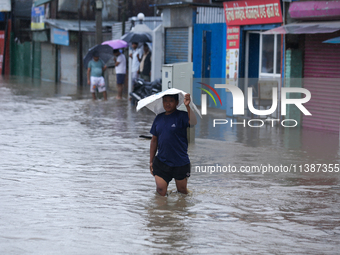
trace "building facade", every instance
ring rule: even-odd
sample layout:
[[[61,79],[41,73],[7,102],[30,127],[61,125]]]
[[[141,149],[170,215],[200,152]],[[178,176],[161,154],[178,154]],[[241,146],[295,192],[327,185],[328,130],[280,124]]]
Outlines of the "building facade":
[[[284,2],[285,10],[285,25],[267,32],[268,34],[279,35],[285,38],[286,48],[285,55],[286,59],[285,64],[285,87],[302,87],[309,90],[311,94],[311,100],[304,105],[311,112],[312,116],[304,115],[295,108],[290,109],[289,114],[295,118],[300,119],[302,127],[315,129],[330,132],[334,132],[339,133],[340,123],[340,105],[338,101],[340,94],[340,85],[339,81],[340,73],[340,46],[339,41],[334,43],[328,43],[329,40],[340,36],[340,2],[336,1],[298,1],[294,2]]]

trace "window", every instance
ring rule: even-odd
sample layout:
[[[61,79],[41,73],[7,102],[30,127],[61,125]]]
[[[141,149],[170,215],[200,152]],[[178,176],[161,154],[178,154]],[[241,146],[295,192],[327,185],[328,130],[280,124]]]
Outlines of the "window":
[[[259,72],[260,76],[265,77],[269,76],[270,77],[280,76],[281,64],[281,35],[265,35],[261,34],[260,37],[260,59]]]

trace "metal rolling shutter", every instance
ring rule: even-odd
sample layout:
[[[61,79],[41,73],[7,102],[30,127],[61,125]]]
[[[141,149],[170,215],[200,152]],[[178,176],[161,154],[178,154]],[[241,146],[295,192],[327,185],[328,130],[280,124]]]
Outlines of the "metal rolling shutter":
[[[305,104],[306,108],[311,112],[312,116],[303,116],[302,126],[305,127],[334,132],[339,132],[340,122],[340,45],[336,44],[322,43],[322,41],[336,37],[340,35],[339,33],[334,34],[309,34],[305,36],[304,82],[304,87],[311,92],[311,100]]]
[[[45,81],[50,81],[55,82],[56,80],[56,46],[48,43],[41,43],[41,79]]]
[[[165,32],[165,62],[166,64],[182,62],[188,62],[188,48],[189,32],[188,28],[168,28]]]
[[[60,64],[61,71],[60,76],[60,81],[64,83],[67,83],[76,85],[77,83],[77,48],[70,46],[60,46],[60,51],[61,55]]]

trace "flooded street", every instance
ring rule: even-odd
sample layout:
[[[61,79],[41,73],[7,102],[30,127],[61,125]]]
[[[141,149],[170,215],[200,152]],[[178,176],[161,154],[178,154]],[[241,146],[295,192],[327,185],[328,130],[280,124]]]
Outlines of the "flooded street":
[[[149,171],[149,148],[150,140],[139,138],[140,135],[148,135],[155,115],[146,109],[136,113],[135,108],[126,100],[116,100],[114,93],[108,93],[108,101],[92,101],[88,88],[81,90],[73,85],[58,85],[15,78],[0,81],[0,254],[117,254],[121,253],[142,254],[340,254],[340,172],[331,171],[305,171],[306,167],[319,164],[335,165],[340,163],[339,135],[315,131],[265,127],[251,128],[220,126],[213,128],[211,118],[225,118],[223,112],[215,111],[201,119],[196,128],[196,142],[188,146],[192,167],[188,186],[191,192],[186,196],[173,192],[167,197],[156,196],[154,180]],[[219,172],[205,171],[209,166],[234,167],[235,172]],[[279,172],[264,172],[263,166],[282,166]],[[261,166],[262,172],[240,171],[243,167]],[[169,186],[169,191],[175,191],[175,185],[173,180]],[[284,172],[283,166],[287,166],[291,171]]]

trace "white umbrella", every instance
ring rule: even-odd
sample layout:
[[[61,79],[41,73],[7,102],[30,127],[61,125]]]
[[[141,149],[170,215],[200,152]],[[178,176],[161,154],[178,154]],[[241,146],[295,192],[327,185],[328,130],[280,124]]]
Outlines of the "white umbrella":
[[[138,102],[136,110],[139,111],[141,108],[146,107],[155,113],[156,115],[160,113],[165,112],[163,105],[163,101],[162,97],[165,95],[173,95],[178,94],[179,96],[179,103],[177,107],[178,109],[184,102],[184,97],[187,93],[181,90],[174,88],[170,88],[172,89],[169,89],[147,97],[139,101]],[[196,112],[202,119],[200,112],[192,101],[192,97],[189,105],[192,110],[196,111]]]
[[[145,32],[150,34],[151,36],[152,32],[152,31],[147,25],[143,24],[138,24],[131,29],[132,32],[141,33]]]

